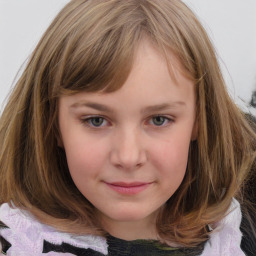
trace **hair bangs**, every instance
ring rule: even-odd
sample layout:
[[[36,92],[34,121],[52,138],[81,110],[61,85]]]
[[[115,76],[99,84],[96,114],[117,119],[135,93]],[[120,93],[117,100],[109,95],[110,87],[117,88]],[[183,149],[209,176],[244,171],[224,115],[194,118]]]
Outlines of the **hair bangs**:
[[[191,79],[196,77],[195,73],[197,69],[194,64],[192,50],[189,46],[189,39],[191,35],[186,34],[188,23],[182,24],[177,14],[170,10],[170,3],[163,1],[162,5],[158,5],[153,1],[122,1],[118,5],[116,1],[88,1],[82,4],[78,1],[74,1],[69,4],[75,5],[62,21],[61,30],[68,28],[67,32],[63,33],[62,38],[55,37],[53,32],[52,44],[58,42],[55,48],[59,50],[58,61],[54,60],[55,66],[50,71],[54,70],[55,75],[53,88],[54,97],[58,97],[64,94],[73,94],[81,91],[94,92],[98,91],[111,92],[120,88],[127,79],[132,67],[134,55],[141,39],[145,38],[155,45],[158,50],[162,52],[167,61],[171,76],[175,79],[175,74],[173,64],[169,53],[174,53],[177,58],[181,61],[182,67],[178,67],[183,74]],[[173,7],[183,4],[173,1]],[[76,23],[71,19],[76,14]]]
[[[123,2],[118,7],[115,3],[100,1],[97,5],[93,5],[96,10],[92,12],[88,11],[93,3],[88,0],[88,4],[80,5],[84,10],[80,12],[80,16],[76,17],[77,21],[72,27],[59,44],[60,54],[59,62],[57,68],[54,86],[54,96],[59,96],[63,94],[72,94],[81,91],[93,92],[98,91],[111,92],[120,88],[126,80],[131,70],[133,61],[134,54],[141,38],[145,16],[136,10],[136,6],[130,5]],[[125,15],[117,15],[122,12]]]

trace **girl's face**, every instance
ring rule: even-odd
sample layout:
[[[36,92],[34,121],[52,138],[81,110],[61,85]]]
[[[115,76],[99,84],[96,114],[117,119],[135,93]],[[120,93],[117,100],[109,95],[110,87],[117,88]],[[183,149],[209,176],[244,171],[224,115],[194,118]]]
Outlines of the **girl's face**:
[[[129,239],[145,237],[141,232],[145,231],[148,236],[154,228],[156,215],[161,206],[171,197],[180,185],[185,175],[190,141],[196,138],[194,84],[180,73],[181,66],[179,62],[174,56],[170,55],[172,62],[175,79],[170,74],[164,57],[147,41],[143,41],[140,45],[137,52],[131,73],[122,88],[112,93],[90,93],[82,92],[75,95],[61,97],[59,104],[59,124],[62,141],[60,142],[65,150],[70,172],[74,182],[83,195],[96,207],[107,231],[121,238],[128,238],[120,233],[126,223],[129,229],[135,222],[137,227],[144,227],[137,231]]]

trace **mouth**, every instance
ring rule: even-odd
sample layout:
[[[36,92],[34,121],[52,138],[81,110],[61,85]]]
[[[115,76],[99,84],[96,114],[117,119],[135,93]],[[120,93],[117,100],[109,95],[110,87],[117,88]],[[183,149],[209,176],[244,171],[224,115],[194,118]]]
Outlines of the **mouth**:
[[[129,183],[125,182],[115,182],[111,183],[105,182],[106,185],[110,188],[116,192],[120,193],[121,194],[128,195],[132,195],[137,194],[143,191],[149,187],[153,182],[133,182]]]

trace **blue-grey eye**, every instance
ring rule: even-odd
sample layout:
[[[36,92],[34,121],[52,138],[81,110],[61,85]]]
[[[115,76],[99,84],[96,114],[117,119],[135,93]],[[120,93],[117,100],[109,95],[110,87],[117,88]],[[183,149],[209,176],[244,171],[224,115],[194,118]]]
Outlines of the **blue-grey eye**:
[[[167,118],[162,116],[156,116],[152,118],[152,121],[154,125],[158,126],[162,126],[167,120]]]
[[[90,119],[89,117],[88,123],[93,126],[95,127],[99,127],[102,126],[103,122],[104,124],[104,118],[100,117],[91,117]]]

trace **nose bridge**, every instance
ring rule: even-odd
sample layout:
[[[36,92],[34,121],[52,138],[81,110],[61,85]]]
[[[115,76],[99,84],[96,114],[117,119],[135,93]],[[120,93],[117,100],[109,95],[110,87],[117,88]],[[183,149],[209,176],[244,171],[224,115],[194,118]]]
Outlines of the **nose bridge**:
[[[141,135],[142,135],[140,129],[135,127],[125,127],[119,131],[116,137],[115,145],[113,149],[112,156],[112,160],[114,164],[120,167],[127,169],[131,169],[140,166],[144,164],[146,160],[146,154],[142,140]]]

